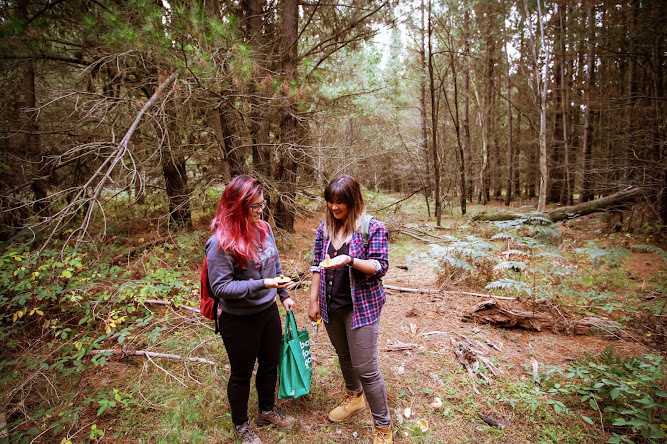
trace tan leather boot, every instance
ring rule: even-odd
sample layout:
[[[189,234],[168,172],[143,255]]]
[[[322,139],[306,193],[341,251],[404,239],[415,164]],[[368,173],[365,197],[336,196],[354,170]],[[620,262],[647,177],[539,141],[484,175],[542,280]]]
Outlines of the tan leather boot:
[[[384,428],[379,427],[375,426],[374,430],[373,439],[373,444],[392,444],[392,431],[391,426]]]
[[[346,388],[346,393],[342,403],[330,412],[328,416],[329,421],[336,423],[345,421],[357,412],[365,408],[365,402],[363,392],[359,393],[350,392]]]

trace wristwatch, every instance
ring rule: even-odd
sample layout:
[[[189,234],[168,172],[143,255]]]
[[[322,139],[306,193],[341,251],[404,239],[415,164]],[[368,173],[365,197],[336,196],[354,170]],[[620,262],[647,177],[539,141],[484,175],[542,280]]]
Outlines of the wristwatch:
[[[350,261],[347,265],[349,266],[347,267],[352,267],[354,263],[355,258],[350,256]]]

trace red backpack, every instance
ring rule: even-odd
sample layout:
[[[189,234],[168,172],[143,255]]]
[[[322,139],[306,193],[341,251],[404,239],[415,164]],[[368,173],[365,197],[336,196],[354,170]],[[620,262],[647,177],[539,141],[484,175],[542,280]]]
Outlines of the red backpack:
[[[200,305],[200,312],[205,318],[215,321],[215,333],[219,333],[219,318],[220,310],[218,309],[219,299],[211,296],[209,293],[208,282],[208,274],[207,259],[205,255],[203,262],[200,280],[200,292],[201,296]]]

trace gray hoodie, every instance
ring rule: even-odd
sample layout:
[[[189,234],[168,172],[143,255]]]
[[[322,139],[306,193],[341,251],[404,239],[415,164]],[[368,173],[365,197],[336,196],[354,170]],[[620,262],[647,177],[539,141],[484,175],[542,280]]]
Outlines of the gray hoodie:
[[[264,279],[276,277],[282,275],[282,268],[272,230],[269,226],[270,235],[266,240],[264,249],[260,253],[259,261],[246,261],[246,268],[238,268],[233,254],[220,250],[217,235],[213,234],[207,241],[205,245],[208,267],[209,293],[220,299],[219,306],[224,312],[236,315],[241,315],[257,313],[266,309],[274,303],[276,294],[279,294],[281,300],[290,297],[285,289],[268,288],[264,284]]]

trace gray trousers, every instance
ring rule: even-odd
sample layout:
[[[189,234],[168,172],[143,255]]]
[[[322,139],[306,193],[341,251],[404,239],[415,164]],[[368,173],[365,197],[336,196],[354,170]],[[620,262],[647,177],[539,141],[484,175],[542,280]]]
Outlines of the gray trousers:
[[[350,391],[357,393],[364,392],[372,413],[375,425],[381,427],[388,427],[391,423],[387,399],[387,394],[384,380],[378,366],[377,346],[379,327],[379,320],[373,324],[355,329],[351,329],[353,312],[349,311],[329,313],[329,322],[325,324],[328,335],[337,353],[346,387]]]

